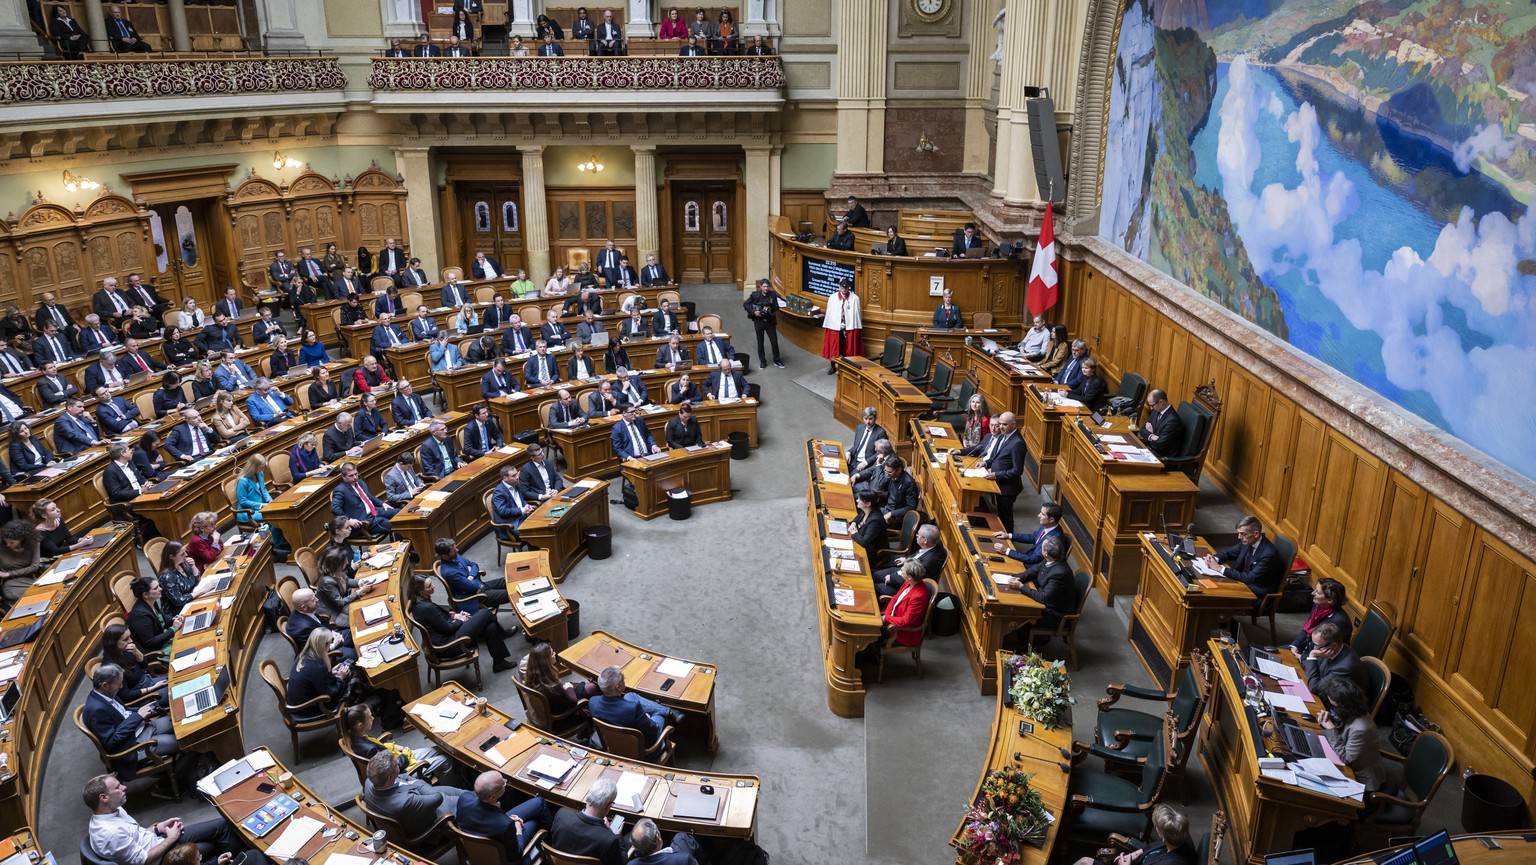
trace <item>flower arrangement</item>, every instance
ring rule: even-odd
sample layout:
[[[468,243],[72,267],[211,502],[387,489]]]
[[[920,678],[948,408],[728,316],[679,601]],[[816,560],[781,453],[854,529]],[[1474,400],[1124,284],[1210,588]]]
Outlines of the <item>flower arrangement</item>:
[[[976,801],[967,811],[959,849],[971,862],[1007,865],[1018,862],[1022,859],[1021,847],[1026,844],[1037,846],[1043,845],[1051,819],[1043,804],[1040,794],[1029,784],[1032,774],[1010,766],[990,773],[983,782]]]
[[[1014,671],[1010,692],[1016,709],[1048,729],[1054,729],[1061,725],[1070,703],[1070,678],[1062,661],[1048,661],[1034,652],[1011,659]]]

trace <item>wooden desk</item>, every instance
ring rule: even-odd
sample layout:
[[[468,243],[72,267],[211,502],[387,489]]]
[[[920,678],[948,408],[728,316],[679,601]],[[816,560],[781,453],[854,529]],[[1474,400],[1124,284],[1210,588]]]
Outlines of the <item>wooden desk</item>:
[[[406,706],[408,721],[445,753],[470,767],[472,772],[501,771],[510,786],[528,795],[541,795],[552,806],[581,809],[588,789],[597,778],[627,772],[642,774],[648,779],[638,810],[614,805],[615,810],[628,818],[649,817],[665,832],[687,831],[700,837],[753,839],[761,781],[757,776],[708,773],[701,775],[670,767],[634,761],[566,740],[526,724],[517,724],[507,712],[487,704],[485,715],[473,714],[454,731],[437,733],[415,713],[416,708],[437,705],[446,700],[472,704],[477,696],[460,685],[449,684]],[[679,793],[695,793],[702,784],[712,785],[723,800],[716,820],[706,821],[676,817],[672,811]],[[532,759],[545,754],[577,761],[563,782],[547,789],[525,771]],[[479,747],[493,735],[499,739],[492,755]]]
[[[1020,865],[1046,865],[1050,862],[1066,804],[1070,773],[1063,773],[1049,764],[1062,761],[1061,749],[1071,750],[1072,740],[1070,725],[1048,730],[1043,724],[1034,723],[1034,734],[1024,734],[1019,725],[1020,721],[1034,720],[1014,707],[1007,688],[999,687],[989,748],[971,802],[979,803],[982,787],[992,772],[1010,768],[1020,768],[1033,774],[1029,785],[1040,793],[1043,806],[1058,819],[1048,828],[1042,847],[1027,846],[1021,852]],[[1012,675],[1008,668],[1023,656],[1002,652],[996,657],[994,678],[1001,680]],[[959,851],[965,850],[964,836],[966,821],[963,817],[949,843]],[[956,859],[957,865],[971,865],[972,859],[961,853]],[[1023,755],[1025,759],[1017,759],[1015,755]]]
[[[976,373],[979,391],[985,396],[989,408],[994,414],[1006,411],[1014,412],[1017,417],[1023,417],[1026,405],[1025,392],[1029,384],[1042,384],[1050,382],[1050,376],[1035,365],[1020,358],[1005,358],[984,351],[979,342],[974,341],[966,352],[967,365]]]
[[[929,483],[942,484],[947,488],[948,496],[964,514],[980,511],[985,496],[996,496],[1001,492],[996,482],[983,476],[966,476],[965,471],[985,468],[982,459],[947,453],[962,446],[951,424],[922,420],[913,420],[912,436],[917,448],[910,466],[921,490],[927,490]]]
[[[1056,484],[1057,464],[1062,447],[1063,429],[1081,414],[1090,414],[1085,407],[1059,404],[1056,394],[1063,394],[1068,389],[1063,385],[1031,383],[1024,388],[1023,413],[1018,415],[1022,434],[1026,445],[1025,472],[1038,494],[1044,486]]]
[[[322,300],[315,303],[302,305],[301,309],[308,328],[315,331],[320,344],[327,346],[334,346],[338,344],[339,338],[336,321],[333,315],[334,311],[345,305],[345,301],[333,300]],[[361,305],[371,313],[373,301],[380,295],[376,293],[360,294]]]
[[[505,560],[505,578],[513,609],[525,634],[531,639],[547,641],[556,652],[564,650],[569,641],[568,615],[570,606],[555,583],[548,550],[508,553]],[[531,616],[528,608],[520,601],[525,598],[543,598],[547,603],[559,608],[560,612]]]
[[[1234,658],[1234,649],[1212,639],[1207,645],[1215,661],[1215,681],[1200,731],[1198,754],[1213,786],[1219,806],[1227,813],[1229,824],[1227,843],[1233,862],[1262,865],[1266,852],[1293,849],[1295,832],[1324,824],[1357,820],[1363,804],[1264,776],[1258,770],[1258,755],[1268,752],[1261,729],[1240,696],[1242,664]],[[1295,662],[1290,652],[1280,654]]]
[[[407,504],[391,521],[394,530],[414,548],[424,561],[432,561],[434,543],[436,538],[455,538],[465,550],[482,534],[490,529],[489,513],[482,504],[482,497],[499,483],[502,466],[509,464],[519,468],[527,459],[526,446],[514,442],[469,462],[430,485]]]
[[[953,329],[930,327],[918,328],[914,337],[924,339],[929,345],[937,358],[940,352],[949,351],[961,370],[967,362],[966,355],[967,339],[979,346],[983,339],[991,340],[1003,347],[1014,347],[1019,339],[1007,329],[999,328],[974,329],[968,327]],[[969,320],[971,313],[962,309],[963,318]],[[942,298],[934,298],[934,309],[940,305]]]
[[[526,430],[539,428],[543,422],[538,409],[543,402],[556,400],[561,389],[570,391],[577,405],[585,413],[587,397],[605,381],[616,384],[619,378],[612,374],[601,374],[595,378],[583,381],[576,380],[519,391],[522,396],[512,395],[495,398],[490,403],[504,430]],[[666,397],[666,387],[679,378],[681,373],[661,369],[631,371],[630,377],[639,379],[647,389],[647,397],[661,405]],[[468,384],[456,385],[464,393],[469,393],[469,406],[483,400],[479,388],[479,377],[489,370],[490,364],[479,364],[468,367],[476,372],[472,391]],[[755,426],[751,431],[754,448],[756,447]],[[694,379],[702,391],[703,380]],[[440,382],[445,374],[439,373]]]
[[[1045,606],[1016,589],[998,584],[997,576],[1020,576],[1025,570],[1023,563],[992,551],[993,534],[1003,530],[997,515],[961,509],[958,493],[970,479],[959,477],[964,461],[951,458],[928,465],[923,496],[947,552],[945,584],[957,595],[962,612],[961,633],[966,655],[981,694],[990,695],[998,686],[995,661],[1005,636],[1040,619]],[[913,428],[922,456],[939,449],[929,439],[928,422],[915,422]]]
[[[399,599],[406,597],[408,586],[407,581],[412,571],[409,559],[410,548],[401,542],[370,546],[358,567],[357,578],[361,581],[373,581],[348,608],[348,623],[359,658],[359,665],[374,688],[398,690],[404,700],[415,699],[421,695],[420,651]],[[391,661],[373,660],[378,650],[394,634],[399,634],[408,654]],[[369,625],[364,616],[364,609],[383,601],[389,612],[388,617]]]
[[[697,450],[682,448],[665,449],[650,458],[633,458],[622,463],[622,476],[634,486],[638,500],[634,514],[644,520],[650,520],[668,513],[670,491],[678,489],[687,489],[693,506],[730,500],[732,496],[730,476],[730,445],[717,442],[700,446]]]
[[[0,839],[0,861],[4,861],[13,855],[19,853],[24,854],[33,865],[41,865],[46,861],[43,857],[49,855],[48,851],[39,849],[35,836],[29,826],[23,826],[13,831],[8,837]]]
[[[879,637],[882,621],[872,578],[872,569],[864,549],[851,541],[850,525],[839,533],[832,521],[851,522],[857,514],[852,488],[847,481],[846,449],[840,443],[811,440],[806,445],[805,457],[808,480],[807,521],[811,545],[812,574],[829,708],[840,717],[864,717],[865,686],[855,656]],[[841,568],[831,559],[828,540],[851,552],[854,558],[844,560]]]
[[[358,856],[381,863],[416,863],[426,865],[430,863],[401,848],[390,845],[380,854],[374,854],[364,847],[373,834],[373,830],[350,819],[328,804],[281,764],[268,748],[260,746],[250,756],[271,766],[249,777],[231,789],[211,797],[214,805],[245,842],[264,859],[283,861],[267,854],[267,850],[281,837],[288,825],[298,817],[305,817],[321,822],[324,827],[299,849],[297,858],[320,865],[336,855]],[[259,838],[241,825],[242,821],[281,794],[291,797],[300,807]],[[258,789],[263,783],[277,789],[264,793]],[[278,780],[285,775],[290,777],[286,785]],[[337,830],[330,838],[325,835],[331,829]]]
[[[612,427],[623,421],[621,415],[593,420],[580,428],[551,430],[551,437],[565,454],[568,473],[574,476],[610,477],[620,472],[621,466],[611,444]],[[749,446],[757,447],[757,399],[747,399],[727,404],[707,400],[694,408],[694,416],[706,441],[724,441],[731,432],[742,431],[748,434]],[[652,410],[642,409],[638,417],[647,427],[658,444],[664,443],[664,425],[677,414],[677,410],[652,404]],[[497,402],[498,415],[503,404]]]
[[[1159,537],[1142,534],[1142,571],[1137,594],[1130,613],[1128,641],[1161,690],[1170,691],[1180,670],[1189,663],[1191,650],[1202,645],[1219,624],[1236,615],[1249,613],[1256,599],[1246,584],[1225,578],[1206,578],[1189,584],[1173,567],[1173,557]],[[1196,556],[1211,552],[1208,545],[1199,540]]]
[[[140,575],[132,531],[124,527],[107,526],[89,533],[95,542],[81,551],[62,558],[25,591],[12,611],[46,599],[48,604],[42,626],[31,640],[11,647],[4,653],[18,652],[10,662],[24,665],[14,680],[21,694],[11,718],[0,727],[0,753],[7,763],[0,775],[0,825],[37,824],[43,784],[43,773],[56,734],[65,729],[76,735],[67,719],[73,707],[59,696],[60,684],[80,681],[86,661],[98,653],[100,635],[109,619],[126,615],[112,588],[113,579],[121,574]],[[28,628],[44,616],[40,613],[28,616],[8,616],[0,622],[6,631]]]
[[[238,459],[233,454],[221,456],[215,454],[178,470],[168,479],[152,486],[132,501],[133,511],[151,520],[162,535],[173,539],[188,536],[191,516],[206,511],[217,514],[219,525],[230,519],[232,503],[223,490],[224,483],[233,477]]]
[[[1460,835],[1452,836],[1451,841],[1458,860],[1463,865],[1510,865],[1532,861],[1536,856],[1536,837],[1528,833],[1509,832]],[[1401,848],[1392,848],[1387,851],[1377,851],[1367,856],[1350,859],[1336,865],[1371,865],[1387,859],[1389,852],[1401,852]],[[1480,839],[1493,839],[1501,849],[1491,850],[1484,846]]]
[[[718,738],[715,719],[715,689],[717,668],[713,665],[673,658],[657,653],[598,630],[560,652],[559,657],[567,669],[594,682],[605,667],[618,665],[623,671],[627,688],[662,705],[678,710],[685,716],[680,729],[703,740],[711,757],[718,751]],[[690,665],[691,669],[680,678],[657,671],[658,666],[670,660]],[[661,686],[672,680],[672,685],[664,690]]]
[[[852,428],[862,422],[864,408],[872,406],[877,410],[879,423],[891,438],[894,452],[905,459],[910,456],[913,443],[910,437],[911,421],[932,409],[932,400],[920,389],[900,375],[888,370],[877,361],[859,357],[845,357],[837,360],[837,389],[833,407],[833,418]]]
[[[213,657],[179,671],[169,671],[170,715],[178,743],[184,750],[212,752],[221,760],[234,759],[246,752],[241,726],[245,718],[240,711],[241,691],[252,664],[257,660],[261,632],[266,624],[261,609],[266,591],[274,585],[272,547],[269,536],[259,534],[251,543],[226,546],[223,557],[205,571],[204,577],[228,574],[232,580],[224,592],[190,602],[182,614],[189,620],[198,612],[213,610],[217,613],[211,626],[189,635],[178,631],[172,640],[172,658],[194,654],[207,647],[213,647]],[[229,686],[220,705],[199,714],[187,715],[183,700],[175,696],[177,688],[205,676],[216,681],[221,667],[228,672]]]
[[[568,479],[569,484],[592,484],[573,500],[558,495],[540,504],[521,524],[518,534],[530,545],[548,551],[555,581],[562,583],[572,567],[587,555],[586,530],[591,526],[609,526],[608,482],[594,479],[579,481]]]
[[[1143,447],[1128,418],[1118,417],[1095,429],[1080,418],[1064,426],[1062,451],[1057,466],[1056,500],[1063,510],[1062,523],[1075,541],[1073,551],[1093,577],[1093,584],[1107,605],[1115,595],[1135,593],[1141,572],[1141,533],[1159,531],[1164,520],[1170,525],[1182,526],[1192,522],[1198,486],[1181,473],[1162,473],[1162,462],[1148,451],[1142,451],[1150,463],[1117,458],[1109,452],[1112,447]]]

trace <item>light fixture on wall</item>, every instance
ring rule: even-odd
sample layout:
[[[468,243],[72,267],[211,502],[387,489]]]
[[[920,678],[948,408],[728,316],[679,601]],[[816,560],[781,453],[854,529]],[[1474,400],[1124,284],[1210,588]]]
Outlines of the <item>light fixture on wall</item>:
[[[63,173],[63,184],[65,189],[69,192],[76,192],[83,189],[88,190],[94,190],[100,188],[101,184],[88,178],[73,174],[66,169]]]
[[[929,139],[925,132],[921,132],[919,141],[916,146],[916,151],[924,154],[940,152],[940,148],[933,140]]]
[[[603,164],[597,161],[594,154],[586,161],[577,165],[578,170],[584,172],[601,172],[605,167]]]
[[[295,159],[286,156],[280,152],[275,152],[273,162],[274,169],[281,170],[287,168],[294,168],[301,167],[303,163]]]

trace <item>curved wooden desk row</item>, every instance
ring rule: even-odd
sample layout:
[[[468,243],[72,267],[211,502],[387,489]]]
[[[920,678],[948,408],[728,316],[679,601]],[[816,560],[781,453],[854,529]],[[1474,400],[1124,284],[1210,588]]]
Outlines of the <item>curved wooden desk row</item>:
[[[961,446],[950,425],[926,421],[912,421],[911,433],[916,446],[913,465],[921,464],[924,498],[948,555],[945,567],[945,585],[959,597],[962,642],[981,694],[991,694],[998,687],[996,662],[1004,636],[1039,619],[1045,607],[1020,591],[998,584],[999,577],[1022,575],[1023,563],[992,551],[993,534],[1002,530],[1001,520],[994,514],[977,511],[981,495],[998,492],[996,483],[983,477],[966,478],[963,471],[981,467],[980,459],[947,455],[947,450]]]
[[[1142,568],[1137,595],[1131,608],[1127,640],[1161,690],[1172,691],[1179,671],[1189,664],[1191,651],[1200,646],[1223,622],[1252,610],[1256,598],[1246,584],[1224,577],[1202,577],[1197,581],[1188,581],[1175,570],[1172,554],[1157,535],[1142,534]],[[1211,546],[1202,539],[1196,539],[1196,557],[1213,553]]]
[[[563,582],[573,566],[588,554],[587,530],[596,526],[609,527],[608,481],[588,477],[578,480],[568,478],[565,492],[540,504],[524,520],[519,529],[519,535],[528,544],[548,552],[555,582]]]
[[[438,538],[455,538],[466,549],[479,536],[490,529],[489,513],[482,503],[483,496],[498,485],[503,467],[508,465],[519,468],[528,461],[526,445],[511,443],[467,463],[431,484],[408,503],[391,521],[395,532],[410,543],[424,562],[433,561],[433,545]]]
[[[620,472],[622,468],[611,442],[612,428],[623,420],[621,415],[593,420],[579,428],[550,430],[549,434],[564,453],[570,475],[610,477]],[[760,403],[754,398],[725,403],[707,399],[694,409],[694,416],[706,441],[727,440],[732,432],[745,432],[748,436],[749,447],[757,447],[757,410]],[[677,415],[677,408],[651,403],[641,409],[637,419],[644,422],[658,445],[665,445],[664,425]],[[493,402],[493,409],[499,417],[511,410],[509,397],[501,397]]]
[[[24,854],[32,865],[38,865],[49,852],[39,849],[34,835],[29,826],[23,826],[13,831],[8,837],[0,839],[0,862],[4,862],[14,855],[19,853]]]
[[[669,495],[676,490],[686,490],[693,506],[728,500],[732,498],[730,471],[731,449],[727,442],[716,441],[687,448],[670,448],[645,458],[633,458],[622,463],[621,469],[624,479],[630,482],[636,491],[637,505],[634,512],[637,517],[647,521],[668,514],[670,508]]]
[[[833,418],[854,429],[862,422],[865,407],[875,407],[879,425],[886,430],[896,454],[905,458],[911,453],[912,442],[909,435],[912,421],[932,409],[932,400],[919,388],[900,375],[887,369],[876,360],[853,356],[837,360],[836,396],[833,403]]]
[[[587,397],[605,381],[616,386],[617,375],[601,374],[591,379],[567,381],[525,390],[492,400],[491,406],[506,430],[537,429],[544,425],[541,405],[558,400],[558,392],[563,389],[570,391],[579,408],[585,413]],[[450,386],[444,380],[456,376],[454,383],[462,392],[459,400],[469,394],[469,404],[484,401],[479,389],[479,380],[490,367],[485,364],[478,364],[448,373],[437,373],[438,383],[446,389]],[[653,402],[662,403],[666,396],[666,389],[684,373],[664,369],[632,370],[630,378],[638,378],[647,390],[647,395]],[[703,390],[708,370],[688,371],[691,382]],[[755,428],[750,430],[752,446],[756,447]]]
[[[1042,847],[1025,847],[1020,865],[1045,865],[1050,861],[1066,803],[1070,773],[1062,772],[1050,764],[1064,761],[1061,755],[1061,749],[1071,750],[1072,734],[1070,725],[1051,730],[1034,722],[1034,733],[1025,733],[1019,722],[1034,720],[1013,707],[1007,689],[999,688],[989,749],[971,801],[976,802],[980,795],[982,785],[992,772],[1007,768],[1018,768],[1033,774],[1029,786],[1039,791],[1045,808],[1058,819],[1049,827]],[[995,659],[994,677],[1001,680],[1005,675],[1004,669],[1017,656],[1003,651]],[[949,843],[958,850],[962,848],[966,821],[963,817]],[[960,854],[956,865],[967,865],[972,859]]]
[[[807,521],[811,545],[810,553],[829,709],[841,717],[863,717],[865,688],[855,660],[857,653],[880,637],[881,617],[866,551],[851,540],[851,522],[857,514],[841,443],[812,440],[806,444],[805,458],[808,478]]]
[[[410,548],[402,542],[371,546],[357,568],[357,579],[364,584],[357,599],[348,607],[348,624],[359,659],[358,663],[374,688],[397,690],[406,701],[421,695],[420,647],[404,613],[409,577],[412,571],[409,559]],[[385,643],[398,633],[406,654],[386,662],[379,653]]]
[[[244,543],[226,545],[222,557],[204,572],[203,579],[230,577],[224,591],[195,600],[182,610],[187,621],[171,640],[172,662],[167,682],[173,731],[182,750],[211,752],[226,761],[245,753],[240,706],[242,686],[257,655],[264,618],[260,609],[267,590],[274,585],[271,537],[259,534],[247,535]],[[204,711],[189,712],[185,696],[219,681],[221,672],[227,674],[228,686],[219,703]],[[185,630],[200,612],[214,612],[214,618],[205,628],[189,633]]]
[[[718,738],[715,720],[715,687],[718,668],[712,665],[661,655],[597,629],[581,640],[560,651],[559,658],[565,668],[594,682],[607,666],[617,666],[622,669],[627,689],[684,714],[681,731],[697,736],[704,741],[711,757],[718,751]]]
[[[1025,472],[1038,494],[1044,486],[1057,484],[1057,466],[1066,430],[1078,417],[1090,414],[1088,409],[1072,400],[1064,401],[1066,386],[1047,383],[1031,383],[1023,388],[1022,413],[1016,413],[1026,447]]]
[[[753,839],[761,782],[757,776],[743,775],[699,774],[623,758],[580,745],[516,721],[507,713],[488,704],[483,715],[472,710],[476,695],[459,685],[446,685],[407,706],[407,718],[442,750],[476,771],[501,771],[511,786],[528,795],[539,795],[554,806],[581,809],[589,786],[601,776],[618,779],[627,772],[645,777],[639,808],[615,802],[614,809],[628,818],[649,816],[666,832],[687,831],[698,836]],[[705,785],[712,787],[720,805],[715,820],[682,818],[674,813],[681,794],[698,794]],[[529,773],[529,764],[543,756],[573,763],[558,783],[551,783]],[[436,706],[468,711],[468,716],[457,723],[441,721]]]
[[[87,660],[96,654],[101,633],[111,619],[125,616],[112,584],[121,574],[139,575],[132,530],[110,525],[90,533],[93,545],[63,558],[38,577],[0,624],[6,632],[29,629],[41,622],[31,639],[0,652],[0,663],[19,690],[19,699],[9,720],[0,727],[0,758],[5,761],[0,773],[0,824],[10,826],[37,825],[43,769],[54,739],[71,708],[60,696],[61,690],[78,682]],[[0,692],[11,686],[0,683]]]
[[[787,218],[774,216],[768,228],[773,286],[781,296],[799,295],[824,308],[826,297],[815,293],[805,282],[807,275],[817,280],[816,270],[852,270],[855,289],[861,298],[864,338],[877,345],[894,331],[910,331],[932,325],[934,309],[943,299],[932,291],[948,289],[966,317],[977,311],[992,312],[995,327],[1018,331],[1025,321],[1024,296],[1028,273],[1022,260],[879,256],[861,252],[831,250],[815,244],[797,242]],[[802,348],[819,354],[822,339],[819,319],[789,315],[779,317],[791,339]],[[909,251],[925,250],[909,240]],[[949,247],[949,242],[936,242],[932,245]]]

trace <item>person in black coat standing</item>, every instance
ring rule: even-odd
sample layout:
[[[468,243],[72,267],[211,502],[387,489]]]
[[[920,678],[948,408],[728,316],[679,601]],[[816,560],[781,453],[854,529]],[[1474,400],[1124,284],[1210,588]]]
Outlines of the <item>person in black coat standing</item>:
[[[1011,584],[1022,593],[1044,605],[1045,609],[1037,623],[1032,626],[1037,632],[1054,630],[1064,616],[1076,612],[1077,602],[1071,567],[1065,560],[1066,546],[1060,537],[1052,536],[1045,539],[1041,545],[1045,560],[1044,566],[1030,576],[1011,578]]]

